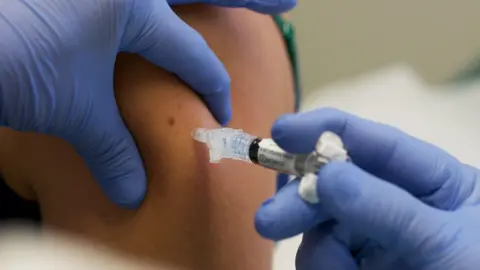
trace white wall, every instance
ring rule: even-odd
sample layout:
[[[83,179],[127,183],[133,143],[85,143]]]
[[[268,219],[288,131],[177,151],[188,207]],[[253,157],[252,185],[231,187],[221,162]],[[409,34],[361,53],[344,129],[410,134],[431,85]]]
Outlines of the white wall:
[[[362,0],[358,1],[324,0],[299,0],[298,8],[293,12],[293,19],[296,24],[299,49],[304,86],[307,90],[315,88],[329,82],[398,61],[405,61],[415,67],[422,77],[431,82],[439,82],[450,77],[480,54],[480,0]]]

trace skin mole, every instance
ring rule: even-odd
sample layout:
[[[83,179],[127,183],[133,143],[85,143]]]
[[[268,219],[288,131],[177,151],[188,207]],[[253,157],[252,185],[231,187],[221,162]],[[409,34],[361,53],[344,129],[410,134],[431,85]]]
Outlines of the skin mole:
[[[169,126],[171,127],[175,125],[175,118],[173,116],[169,116],[171,117],[168,117],[167,121]]]

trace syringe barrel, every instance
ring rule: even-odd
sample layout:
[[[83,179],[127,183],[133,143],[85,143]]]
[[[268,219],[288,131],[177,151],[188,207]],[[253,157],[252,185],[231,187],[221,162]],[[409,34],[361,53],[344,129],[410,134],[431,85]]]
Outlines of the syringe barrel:
[[[247,133],[239,132],[226,138],[223,156],[224,158],[228,158],[245,161],[250,162],[249,154],[249,150],[252,142],[257,138]]]
[[[250,160],[254,163],[259,165],[282,173],[299,176],[302,176],[309,172],[313,173],[317,171],[324,163],[317,157],[316,153],[306,154],[295,154],[287,153],[282,149],[271,139],[265,139],[257,138],[250,144],[249,154]]]

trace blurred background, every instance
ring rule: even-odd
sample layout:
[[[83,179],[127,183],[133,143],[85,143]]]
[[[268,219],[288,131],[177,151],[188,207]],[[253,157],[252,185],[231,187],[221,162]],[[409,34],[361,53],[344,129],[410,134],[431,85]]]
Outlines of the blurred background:
[[[397,1],[381,0],[344,1],[332,0],[300,0],[298,6],[293,12],[292,19],[296,26],[302,78],[304,90],[308,92],[328,83],[373,69],[377,69],[393,62],[405,62],[413,66],[422,77],[429,82],[438,83],[451,78],[475,62],[480,55],[479,47],[480,41],[480,1],[472,0],[449,1],[445,0],[425,0],[421,1],[409,0]]]

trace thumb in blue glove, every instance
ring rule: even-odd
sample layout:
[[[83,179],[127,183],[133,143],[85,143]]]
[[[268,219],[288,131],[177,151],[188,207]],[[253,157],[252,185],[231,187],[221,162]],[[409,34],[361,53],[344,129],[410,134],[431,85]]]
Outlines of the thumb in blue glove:
[[[256,227],[260,234],[273,239],[282,239],[306,231],[297,259],[297,269],[469,269],[479,262],[475,254],[479,247],[480,236],[475,228],[480,225],[480,209],[475,206],[479,200],[479,170],[462,164],[438,148],[415,139],[390,127],[358,118],[337,110],[325,109],[308,113],[282,118],[274,126],[272,135],[282,147],[293,152],[311,151],[316,139],[324,130],[332,130],[341,136],[354,162],[362,165],[362,169],[347,163],[330,163],[319,171],[317,189],[320,199],[320,204],[311,205],[301,200],[297,194],[298,182],[291,182],[257,212]],[[355,254],[366,243],[374,252]],[[298,143],[292,144],[296,137]]]

